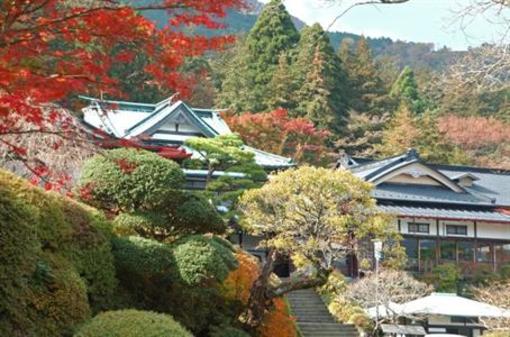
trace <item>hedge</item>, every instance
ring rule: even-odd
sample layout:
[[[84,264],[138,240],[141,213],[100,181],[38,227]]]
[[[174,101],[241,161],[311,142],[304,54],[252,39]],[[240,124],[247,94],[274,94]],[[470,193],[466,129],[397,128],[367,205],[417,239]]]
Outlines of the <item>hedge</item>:
[[[184,173],[176,163],[161,157],[154,153],[143,150],[123,148],[107,151],[93,157],[85,162],[77,187],[77,192],[85,202],[97,207],[113,210],[133,211],[150,208],[166,199],[171,194],[173,189],[179,189],[185,181]]]
[[[0,170],[0,241],[2,248],[0,254],[0,335],[13,336],[53,336],[62,335],[72,330],[76,324],[88,318],[92,312],[107,308],[116,286],[115,272],[110,242],[109,225],[97,211],[62,196],[44,191],[5,171]]]
[[[81,327],[74,337],[192,337],[191,333],[186,330],[169,315],[146,311],[130,310],[121,310],[119,311],[111,311],[102,313],[93,318],[90,322]]]

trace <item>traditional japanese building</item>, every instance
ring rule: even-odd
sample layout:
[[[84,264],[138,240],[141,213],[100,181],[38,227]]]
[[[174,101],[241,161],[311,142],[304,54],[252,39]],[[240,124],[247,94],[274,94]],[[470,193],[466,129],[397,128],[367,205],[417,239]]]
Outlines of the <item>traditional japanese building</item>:
[[[421,159],[416,151],[411,150],[406,154],[376,161],[346,157],[339,161],[338,167],[350,170],[357,176],[375,185],[373,195],[382,211],[395,215],[395,226],[404,238],[403,243],[408,256],[408,270],[416,272],[428,272],[436,265],[446,263],[456,263],[467,275],[478,270],[497,271],[503,266],[510,265],[510,171],[473,167],[430,164]]]
[[[217,110],[192,108],[182,101],[173,101],[172,98],[153,104],[107,100],[102,100],[95,98],[83,96],[80,97],[90,103],[83,110],[83,122],[88,126],[110,137],[115,141],[113,147],[121,141],[135,141],[149,150],[154,150],[168,158],[179,161],[191,157],[199,158],[199,154],[182,144],[191,137],[205,137],[209,138],[233,133],[230,129]],[[295,165],[291,159],[256,149],[245,145],[245,150],[253,153],[256,162],[266,170],[271,171],[289,168]],[[207,172],[200,170],[187,171],[189,188],[198,189],[204,184]]]

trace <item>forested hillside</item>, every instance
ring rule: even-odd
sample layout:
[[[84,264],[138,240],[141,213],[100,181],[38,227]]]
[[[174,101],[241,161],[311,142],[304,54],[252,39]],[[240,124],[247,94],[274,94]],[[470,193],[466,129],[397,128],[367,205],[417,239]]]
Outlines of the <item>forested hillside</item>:
[[[400,68],[408,65],[414,68],[424,68],[436,70],[444,69],[445,66],[452,62],[458,53],[445,48],[437,49],[439,46],[435,46],[431,43],[420,43],[408,41],[396,41],[389,38],[382,37],[380,38],[367,38],[370,47],[376,59],[391,58]],[[264,5],[256,0],[251,0],[247,2],[248,7],[244,10],[229,10],[227,17],[221,21],[226,26],[219,30],[210,30],[202,28],[196,30],[197,34],[204,34],[209,36],[225,34],[239,34],[243,35],[249,32],[254,25]],[[328,32],[331,44],[333,48],[338,49],[343,39],[350,39],[355,45],[362,36],[346,32]],[[168,21],[168,16],[162,11],[150,11],[144,14],[160,26],[164,26]],[[298,30],[302,29],[307,25],[298,18],[292,16],[292,21]]]

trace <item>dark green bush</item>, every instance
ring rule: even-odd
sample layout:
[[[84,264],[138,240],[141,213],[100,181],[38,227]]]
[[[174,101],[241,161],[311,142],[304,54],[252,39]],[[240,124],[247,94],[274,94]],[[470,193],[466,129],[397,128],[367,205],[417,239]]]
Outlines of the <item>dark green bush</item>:
[[[437,291],[442,292],[446,292],[457,293],[462,276],[461,272],[458,266],[454,264],[442,264],[433,268],[432,273],[432,281],[434,286]]]
[[[179,189],[185,180],[184,174],[176,163],[144,150],[122,148],[108,151],[103,154],[97,155],[88,160],[83,167],[81,176],[78,184],[77,191],[83,200],[90,204],[104,209],[130,211],[152,208],[152,205],[160,203],[172,194],[174,189]]]
[[[242,330],[227,326],[219,326],[221,327],[216,327],[211,330],[210,337],[250,337],[250,335],[246,332]]]
[[[229,272],[237,267],[238,263],[233,253],[233,249],[229,247],[218,238],[212,238],[197,235],[186,237],[173,245],[173,253],[175,260],[177,271],[182,282],[191,286],[198,285],[212,281],[221,282],[227,277]]]
[[[169,315],[146,311],[128,310],[122,310],[118,311],[111,311],[102,313],[93,318],[90,322],[81,327],[74,337],[191,337],[193,336]]]
[[[59,336],[71,331],[76,324],[89,317],[91,310],[97,311],[106,307],[114,292],[116,283],[107,222],[95,211],[88,207],[56,194],[46,192],[7,172],[0,170],[0,194],[2,199],[0,203],[0,245],[0,336]]]

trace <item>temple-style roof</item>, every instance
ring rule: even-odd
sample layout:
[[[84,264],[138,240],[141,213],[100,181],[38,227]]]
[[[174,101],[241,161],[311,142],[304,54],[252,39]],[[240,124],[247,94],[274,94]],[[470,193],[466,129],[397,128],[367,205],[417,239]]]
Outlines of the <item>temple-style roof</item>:
[[[378,200],[387,204],[395,203],[400,204],[404,203],[435,208],[439,205],[449,205],[453,207],[465,206],[469,208],[477,207],[504,208],[510,207],[510,172],[464,166],[435,165],[424,162],[416,151],[412,150],[407,153],[381,160],[369,161],[363,159],[351,161],[351,165],[347,167],[357,176],[375,185],[373,196]]]
[[[100,100],[96,98],[80,96],[91,103],[83,109],[85,123],[103,131],[119,139],[140,139],[151,144],[180,146],[188,139],[192,137],[205,137],[209,138],[233,133],[220,115],[218,110],[192,108],[182,101],[174,101],[170,98],[155,104],[108,100]],[[291,167],[296,165],[291,159],[246,146],[246,150],[254,153],[256,163],[267,169],[279,169]],[[190,153],[194,150],[183,147]],[[192,154],[197,157],[197,153]]]
[[[417,207],[398,205],[378,205],[378,208],[382,211],[389,214],[393,214],[405,217],[414,218],[423,218],[428,219],[432,218],[437,219],[455,221],[465,220],[490,222],[505,223],[510,223],[510,214],[506,214],[495,210],[476,210],[456,209],[425,207]]]

